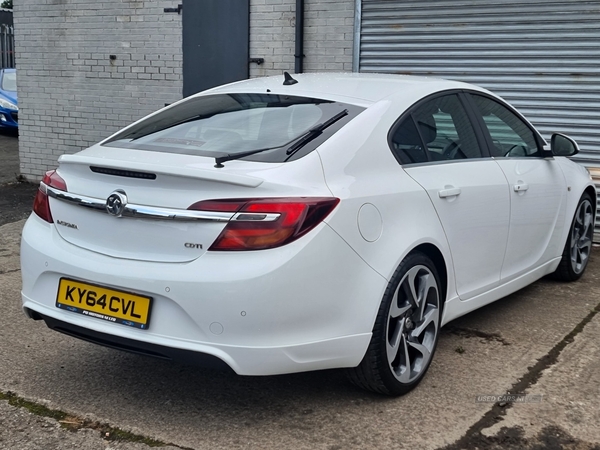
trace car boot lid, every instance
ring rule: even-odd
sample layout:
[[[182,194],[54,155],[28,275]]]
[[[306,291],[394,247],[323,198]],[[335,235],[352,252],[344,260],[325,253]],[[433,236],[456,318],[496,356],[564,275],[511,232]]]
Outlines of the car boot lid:
[[[73,155],[63,155],[58,159],[60,166],[72,165],[97,166],[110,169],[130,170],[202,180],[217,182],[247,187],[257,187],[265,181],[259,177],[248,175],[230,170],[218,169],[214,168],[214,159],[212,158],[135,150],[103,147],[102,154],[95,152],[93,148]],[[264,164],[270,168],[274,166],[271,164]],[[234,166],[235,162],[233,161],[228,166]]]

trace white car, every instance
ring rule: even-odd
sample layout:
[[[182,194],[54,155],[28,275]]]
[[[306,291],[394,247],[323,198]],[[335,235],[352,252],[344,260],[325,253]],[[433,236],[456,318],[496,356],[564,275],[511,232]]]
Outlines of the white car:
[[[564,157],[577,153],[577,144],[564,135],[554,135],[550,146],[514,108],[482,88],[458,82],[405,76],[353,74],[287,75],[243,81],[205,91],[156,112],[86,150],[59,158],[59,167],[44,177],[22,236],[23,307],[26,314],[65,334],[123,350],[181,361],[225,365],[242,375],[266,375],[346,367],[353,383],[390,396],[406,393],[420,382],[432,361],[441,326],[458,317],[509,294],[550,273],[562,280],[577,280],[583,273],[590,257],[597,195],[587,170]]]

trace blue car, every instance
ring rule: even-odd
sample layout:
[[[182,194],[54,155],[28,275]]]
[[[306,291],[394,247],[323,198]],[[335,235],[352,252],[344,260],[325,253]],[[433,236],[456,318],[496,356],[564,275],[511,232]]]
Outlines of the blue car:
[[[16,75],[16,69],[0,69],[0,129],[18,129],[18,124],[17,88]]]

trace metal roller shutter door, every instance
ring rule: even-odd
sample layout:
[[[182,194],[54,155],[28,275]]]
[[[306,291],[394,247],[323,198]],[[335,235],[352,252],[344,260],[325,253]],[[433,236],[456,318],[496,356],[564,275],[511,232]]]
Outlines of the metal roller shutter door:
[[[360,18],[359,56],[358,67],[361,72],[383,72],[433,76],[464,81],[484,86],[505,98],[526,115],[547,139],[555,131],[564,132],[577,140],[582,151],[575,159],[589,166],[600,166],[600,1],[506,0],[430,0],[412,1],[390,0],[362,0]]]

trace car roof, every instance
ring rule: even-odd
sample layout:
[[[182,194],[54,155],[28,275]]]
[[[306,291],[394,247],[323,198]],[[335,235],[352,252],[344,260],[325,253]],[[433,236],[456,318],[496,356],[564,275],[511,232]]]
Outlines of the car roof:
[[[8,72],[6,73],[12,72],[16,72],[16,69],[14,68],[3,68],[5,69],[0,69],[0,72]]]
[[[446,90],[457,89],[469,89],[487,92],[485,89],[465,83],[437,78],[403,75],[366,73],[310,73],[306,74],[295,74],[291,76],[299,82],[292,85],[283,86],[284,75],[249,79],[237,82],[204,91],[198,95],[221,93],[266,93],[309,96],[367,106],[392,95],[404,92],[409,93],[417,89],[424,95]]]

